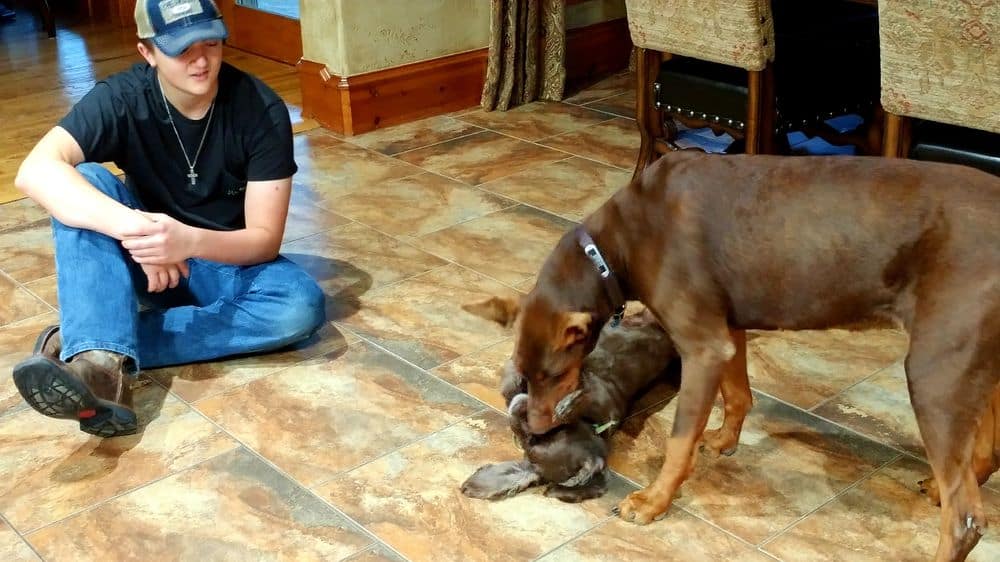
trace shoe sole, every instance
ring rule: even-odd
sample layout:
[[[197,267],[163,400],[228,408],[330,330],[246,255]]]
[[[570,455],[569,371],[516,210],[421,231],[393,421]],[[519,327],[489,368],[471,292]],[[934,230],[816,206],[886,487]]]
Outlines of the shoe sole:
[[[111,437],[134,434],[138,429],[138,422],[134,412],[118,404],[97,398],[83,382],[68,373],[49,357],[33,356],[14,367],[13,379],[20,394],[33,409],[46,416],[59,419],[74,419],[79,421],[81,431],[100,437]]]

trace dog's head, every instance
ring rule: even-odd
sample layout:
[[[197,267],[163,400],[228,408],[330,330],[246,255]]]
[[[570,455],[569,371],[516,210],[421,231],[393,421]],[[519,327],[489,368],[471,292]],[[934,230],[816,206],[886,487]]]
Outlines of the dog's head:
[[[547,301],[533,293],[519,299],[496,297],[462,306],[465,310],[513,328],[515,333],[515,350],[510,363],[505,366],[504,379],[518,377],[518,386],[528,394],[528,427],[533,434],[545,434],[561,423],[561,417],[557,413],[580,387],[580,375],[584,360],[596,344],[600,330],[589,312],[555,312]],[[505,398],[510,399],[505,390]]]

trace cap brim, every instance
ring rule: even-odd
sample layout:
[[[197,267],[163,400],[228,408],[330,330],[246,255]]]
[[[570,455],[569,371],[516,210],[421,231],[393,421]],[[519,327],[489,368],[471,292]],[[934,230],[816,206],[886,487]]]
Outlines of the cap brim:
[[[197,23],[183,28],[175,32],[170,32],[156,36],[153,40],[157,47],[167,56],[175,57],[181,54],[195,42],[213,40],[225,40],[228,36],[228,30],[221,18]]]

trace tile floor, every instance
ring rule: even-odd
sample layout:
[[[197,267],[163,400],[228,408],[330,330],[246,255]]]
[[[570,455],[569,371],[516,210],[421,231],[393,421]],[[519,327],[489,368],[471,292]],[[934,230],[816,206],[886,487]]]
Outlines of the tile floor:
[[[906,392],[900,361],[907,337],[891,330],[751,334],[749,360],[756,402],[735,455],[714,460],[703,457],[666,520],[643,528],[623,523],[608,512],[625,494],[652,479],[663,460],[662,446],[674,413],[669,389],[626,422],[614,440],[612,489],[601,499],[569,506],[533,491],[498,503],[467,499],[458,487],[480,464],[518,457],[504,421],[495,368],[511,351],[510,333],[460,310],[461,302],[525,290],[555,239],[627,181],[638,143],[629,76],[616,76],[558,103],[536,103],[501,114],[471,110],[345,139],[318,128],[296,136],[299,173],[283,252],[315,274],[328,294],[331,322],[314,340],[282,353],[145,372],[152,382],[136,396],[145,431],[136,436],[103,441],[78,432],[74,423],[44,419],[22,403],[8,375],[0,381],[0,560],[517,560],[929,560],[936,545],[937,511],[919,494],[915,483],[928,473]],[[28,354],[36,332],[59,317],[49,227],[40,209],[25,200],[0,207],[0,367],[4,372]],[[995,523],[970,560],[1000,560],[1000,544]],[[995,477],[983,492],[991,522],[1000,522],[1000,483]]]

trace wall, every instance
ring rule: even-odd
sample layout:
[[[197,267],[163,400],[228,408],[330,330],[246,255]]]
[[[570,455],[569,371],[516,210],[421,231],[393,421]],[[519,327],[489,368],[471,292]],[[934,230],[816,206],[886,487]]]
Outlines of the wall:
[[[303,59],[325,63],[331,74],[345,77],[488,47],[491,9],[490,0],[423,0],[403,2],[396,0],[300,0],[303,40]],[[624,0],[584,0],[567,6],[567,29],[573,29],[625,17]]]

